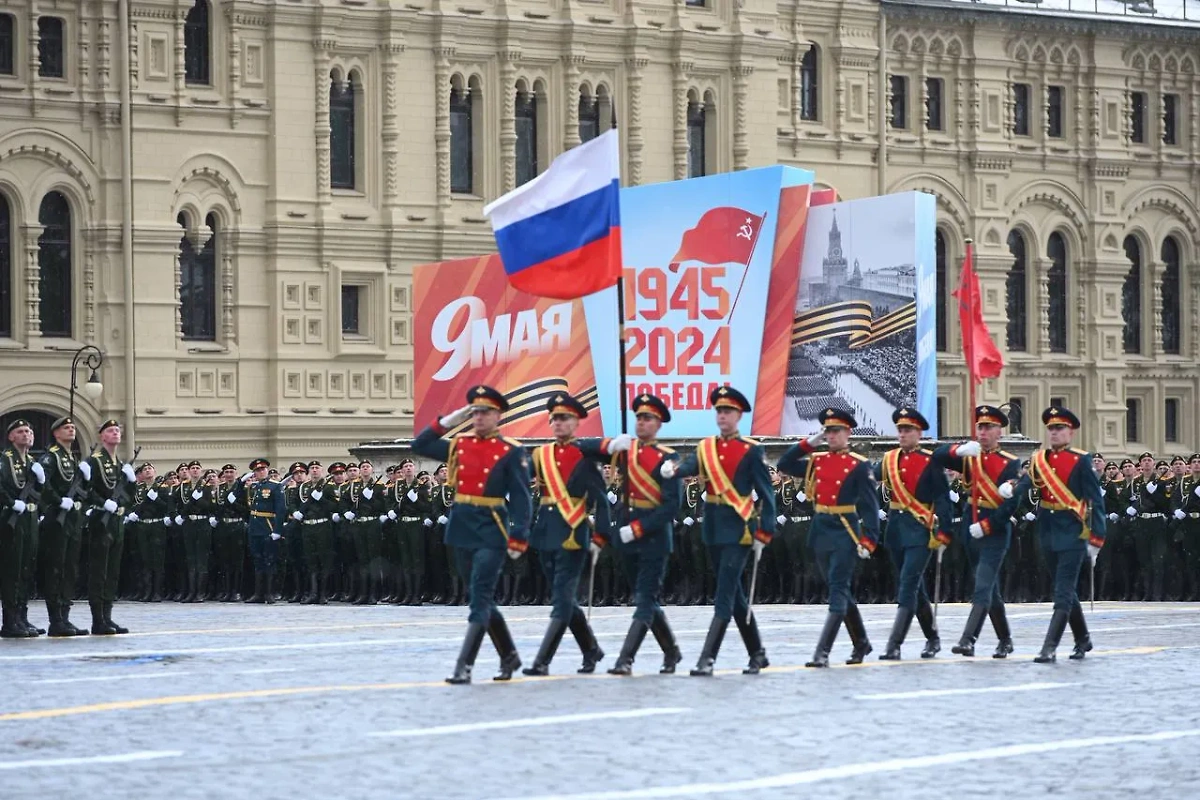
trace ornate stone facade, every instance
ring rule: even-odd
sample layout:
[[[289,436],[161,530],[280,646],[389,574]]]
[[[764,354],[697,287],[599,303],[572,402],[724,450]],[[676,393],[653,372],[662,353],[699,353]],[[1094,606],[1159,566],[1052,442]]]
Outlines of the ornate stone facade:
[[[194,0],[130,0],[130,36],[122,35],[115,1],[10,0],[2,9],[15,20],[13,74],[0,74],[0,189],[10,209],[10,328],[0,340],[0,410],[65,411],[71,350],[90,342],[105,350],[104,394],[96,404],[77,396],[77,417],[90,428],[109,415],[131,420],[137,440],[152,459],[336,456],[360,440],[409,436],[412,404],[411,267],[422,262],[486,252],[493,243],[481,206],[517,182],[522,98],[536,106],[536,161],[541,167],[581,138],[580,94],[598,100],[602,125],[620,124],[627,183],[649,183],[683,177],[697,158],[688,120],[703,110],[703,170],[708,173],[779,163],[810,167],[844,198],[915,189],[937,194],[948,284],[954,287],[966,237],[975,239],[987,321],[1004,345],[1012,290],[1023,299],[1025,351],[1008,353],[1006,375],[981,386],[980,401],[1021,400],[1027,417],[1057,398],[1085,416],[1087,445],[1105,452],[1192,451],[1200,440],[1200,81],[1195,28],[1096,18],[1051,18],[962,3],[711,0],[703,8],[677,0],[412,0],[209,0],[204,80],[195,80]],[[61,191],[71,207],[70,336],[43,336],[39,206],[50,191]],[[948,292],[948,351],[938,356],[945,431],[964,432],[966,384]],[[41,76],[37,19],[50,14],[65,20],[64,77]],[[132,110],[132,206],[122,206],[122,49],[128,48]],[[469,192],[453,191],[455,110],[451,89],[470,107]],[[194,265],[211,251],[211,335],[204,319],[181,315]],[[331,135],[331,77],[353,94],[352,163],[345,165],[346,136]],[[1027,248],[1023,286],[1011,286],[1010,232],[1019,231]],[[133,297],[123,290],[122,220],[132,218]],[[1179,353],[1166,352],[1162,308],[1178,301]],[[1163,241],[1172,236],[1179,249],[1178,281],[1164,283]],[[1136,293],[1127,285],[1129,236],[1142,254]],[[1056,275],[1048,241],[1055,232],[1066,242],[1065,263]],[[1124,327],[1133,302],[1142,324],[1128,354]],[[353,288],[354,330],[344,331],[342,287]],[[136,351],[132,400],[125,390],[127,336]],[[1137,424],[1126,428],[1129,400],[1137,401]],[[134,329],[123,322],[127,302],[134,303]],[[1048,329],[1065,325],[1065,347]],[[1175,400],[1172,432],[1164,409]]]

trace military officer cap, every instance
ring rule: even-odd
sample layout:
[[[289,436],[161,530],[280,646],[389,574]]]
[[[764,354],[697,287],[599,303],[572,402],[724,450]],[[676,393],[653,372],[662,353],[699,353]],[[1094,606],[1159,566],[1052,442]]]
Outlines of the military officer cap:
[[[1194,461],[1200,460],[1200,453],[1193,453],[1189,458],[1189,462]]]
[[[844,427],[852,430],[857,427],[857,422],[851,413],[842,409],[828,408],[818,414],[818,419],[824,428],[833,428]]]
[[[11,433],[19,428],[26,427],[33,428],[28,421],[22,418],[18,418],[9,424],[5,433]]]
[[[393,474],[398,468],[395,465],[391,465],[386,468],[385,473],[389,475]]]
[[[429,477],[430,473],[426,470],[421,470],[423,471],[418,472],[416,477],[419,479],[419,478],[424,477]]]
[[[1080,421],[1076,415],[1068,409],[1061,407],[1053,406],[1046,409],[1042,415],[1042,422],[1047,427],[1064,426],[1074,429],[1078,429],[1081,425]]]
[[[1093,460],[1099,460],[1104,461],[1105,459],[1102,453],[1097,452],[1092,455]]]
[[[397,470],[401,469],[405,466],[411,464],[415,465],[415,462],[411,458],[406,458],[402,460],[396,468]]]
[[[56,431],[65,426],[74,424],[73,419],[69,416],[63,416],[53,421],[50,428],[51,432]]]
[[[183,462],[182,462],[174,469],[177,471],[181,470],[185,470],[188,468],[188,464]]]
[[[905,407],[896,410],[892,416],[893,423],[898,427],[905,426],[914,427],[922,431],[928,430],[930,426],[928,422],[918,410]]]
[[[466,398],[467,402],[472,408],[496,410],[502,412],[509,411],[509,405],[503,394],[490,386],[478,385],[469,389]]]
[[[322,463],[318,460],[313,460],[308,463],[308,467],[310,468],[316,466],[322,466]]]
[[[210,477],[217,477],[217,472],[213,469],[208,469],[204,471],[204,472],[202,477],[206,479]]]
[[[153,464],[150,462],[145,462],[136,468],[135,473],[139,475],[148,469],[153,467]]]
[[[669,410],[665,402],[655,395],[647,394],[641,394],[634,400],[633,409],[635,416],[643,414],[648,414],[657,417],[664,423],[668,422],[672,419]]]
[[[1120,467],[1122,468],[1127,465],[1131,466],[1135,466],[1135,463],[1133,459],[1127,457],[1120,462]]]
[[[103,422],[100,426],[98,430],[99,433],[102,433],[109,428],[116,427],[120,428],[120,423],[114,419],[108,419]]]
[[[265,468],[270,467],[270,462],[265,459],[259,458],[251,462],[248,469],[255,470],[261,468]]]
[[[1154,459],[1153,453],[1148,452],[1144,452],[1139,455],[1137,461],[1139,462],[1143,460],[1148,458],[1152,460]]]
[[[1169,469],[1170,464],[1164,460],[1158,460],[1155,465],[1155,468],[1168,467]]]
[[[202,466],[201,461],[195,460],[190,462],[185,466],[189,469],[193,467],[201,468]]]
[[[441,463],[435,468],[434,472],[435,474],[440,471],[446,469],[447,469],[447,464],[443,463]]]
[[[307,466],[303,461],[299,461],[291,464],[289,468],[289,474],[294,474],[299,471],[307,473]]]
[[[1105,469],[1114,468],[1118,468],[1117,462],[1113,461],[1107,461],[1105,464]]]
[[[710,394],[709,401],[714,409],[728,408],[745,413],[751,411],[751,406],[748,400],[741,392],[730,386],[722,386],[714,389]]]
[[[341,462],[334,462],[329,466],[329,470],[330,474],[336,474],[345,473],[347,468],[345,464]]]
[[[1187,463],[1182,456],[1175,456],[1171,461],[1172,467],[1176,463]]]
[[[228,463],[223,465],[221,469],[222,472],[229,471],[236,471],[237,467],[232,464]]]
[[[554,394],[547,402],[547,410],[550,416],[561,414],[573,416],[579,419],[587,418],[588,413],[582,403],[570,394],[563,392]]]
[[[1009,418],[1002,410],[994,406],[988,405],[981,405],[976,407],[975,412],[975,420],[976,424],[986,424],[997,425],[1001,427],[1007,427],[1009,424]]]

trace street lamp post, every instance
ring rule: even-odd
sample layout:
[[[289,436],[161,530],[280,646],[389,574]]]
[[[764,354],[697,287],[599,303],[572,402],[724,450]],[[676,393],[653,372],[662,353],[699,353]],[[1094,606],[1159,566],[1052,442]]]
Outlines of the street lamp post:
[[[72,361],[69,400],[69,417],[74,418],[74,410],[75,394],[78,384],[77,376],[78,370],[81,365],[91,370],[90,375],[83,389],[88,398],[93,401],[97,400],[103,392],[103,386],[98,374],[98,370],[105,360],[103,354],[95,345],[84,345],[75,352]]]

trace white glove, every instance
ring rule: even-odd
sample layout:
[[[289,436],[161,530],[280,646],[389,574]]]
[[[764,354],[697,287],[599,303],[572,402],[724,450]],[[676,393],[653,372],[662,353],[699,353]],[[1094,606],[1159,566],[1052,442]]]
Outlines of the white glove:
[[[337,522],[341,521],[341,516],[340,514],[335,512],[332,516],[332,521]]]
[[[608,446],[607,452],[610,454],[627,451],[630,449],[633,437],[626,433],[622,433],[610,440]]]
[[[797,491],[796,498],[798,502],[803,503],[807,501],[807,495],[802,491]]]
[[[233,492],[227,493],[226,499],[228,503],[233,504],[236,502],[236,496]]]
[[[138,522],[141,518],[134,512],[128,515],[126,519],[127,522]]]
[[[1180,509],[1176,509],[1174,512],[1175,519],[1180,520],[1185,519],[1187,515]]]
[[[415,502],[418,500],[418,496],[415,490],[409,490],[406,495],[406,496],[410,501]]]
[[[362,495],[364,498],[369,500],[372,499],[374,493],[372,489],[364,487],[362,491]]]
[[[136,482],[136,475],[132,466],[128,463],[123,465],[121,470],[128,482]]]
[[[752,493],[751,496],[752,502],[757,502],[759,499],[759,495],[758,497],[757,491],[752,489]]]
[[[388,520],[388,516],[385,514],[381,514],[378,518],[378,522],[382,523]]]
[[[1146,486],[1146,490],[1151,494],[1155,493],[1158,487],[1157,483],[1151,480]]]
[[[961,458],[979,456],[982,452],[982,448],[978,441],[973,440],[957,445],[955,449],[954,455]]]
[[[211,517],[208,520],[210,527],[215,528],[217,527],[218,523],[218,522],[215,518]]]
[[[805,441],[812,448],[817,448],[825,441],[825,434],[823,430],[815,434],[808,436]]]
[[[353,521],[356,517],[353,511],[347,511],[343,516],[345,520],[349,521]]]
[[[1093,545],[1089,543],[1087,547],[1089,559],[1094,563],[1101,549],[1101,548]]]
[[[397,519],[397,515],[394,509],[388,511],[386,516],[391,520],[394,521]]]
[[[857,554],[859,558],[865,560],[869,559],[871,555],[869,550],[863,545],[859,545],[857,548]]]
[[[109,499],[104,501],[103,507],[106,512],[111,513],[115,513],[118,507],[116,503],[111,499]]]
[[[310,496],[313,499],[319,501],[323,498],[323,492],[319,491],[313,491]]]
[[[599,545],[594,542],[592,542],[589,547],[589,550],[593,558],[594,559],[599,557],[601,553],[602,549]]]
[[[182,526],[183,522],[183,518],[181,515],[177,515],[174,519],[176,525],[178,526]]]
[[[700,498],[703,502],[707,500],[707,493],[706,491],[702,491]]]
[[[432,527],[434,523],[433,520],[432,520],[428,518],[424,518],[423,523],[424,527]]]
[[[448,523],[448,517],[445,515],[440,515],[437,519],[437,524],[444,525]]]
[[[627,543],[633,542],[636,538],[631,526],[622,526],[619,531],[622,542]]]
[[[1136,509],[1132,506],[1128,506],[1126,510],[1127,516],[1132,517],[1136,517],[1137,513]]]
[[[518,560],[521,556],[523,554],[518,551],[509,549],[507,552],[509,558],[513,560]]]
[[[158,494],[156,490],[150,489],[147,494],[148,499],[153,501],[158,499]]]
[[[665,479],[671,479],[677,474],[677,465],[675,460],[665,460],[660,469],[661,476]]]
[[[298,509],[292,513],[291,517],[296,521],[303,521],[304,516]]]
[[[958,503],[961,498],[958,492],[950,490],[948,495],[951,502],[954,503]]]
[[[165,517],[163,520],[165,527],[171,527],[174,522],[171,517]]]
[[[1028,512],[1024,515],[1023,519],[1028,522],[1032,522],[1036,520],[1036,515],[1032,512]]]
[[[783,515],[779,515],[777,518],[777,523],[780,525],[786,524],[787,520],[787,517]]]
[[[30,471],[34,474],[39,484],[44,484],[46,478],[44,469],[39,462],[33,462],[30,467]]]
[[[24,501],[18,499],[13,502],[12,508],[17,514],[21,514],[26,511],[27,505]],[[115,510],[115,504],[114,507]]]
[[[978,539],[983,538],[984,532],[981,523],[972,523],[970,526],[969,531],[972,538]]]
[[[444,428],[448,429],[456,427],[470,417],[472,410],[471,406],[467,405],[439,419],[439,425]]]
[[[1194,494],[1198,497],[1200,497],[1200,485],[1197,485],[1194,490]]]
[[[1116,513],[1108,513],[1108,519],[1110,522],[1114,522],[1118,521],[1119,517]]]
[[[616,504],[618,501],[618,496],[614,492],[610,491],[606,494],[609,504]]]
[[[752,550],[756,558],[760,557],[764,549],[765,551],[766,544],[756,538],[752,540]]]
[[[684,525],[690,527],[695,524],[695,519],[689,516],[684,518],[683,523]]]
[[[90,481],[91,475],[91,467],[88,462],[84,461],[79,463],[78,467],[83,476],[86,481]]]
[[[62,510],[66,510],[68,511],[72,509],[74,504],[72,500],[68,497],[64,497],[60,502],[59,506]]]
[[[84,511],[86,517],[90,517],[92,514],[93,508],[89,508]]]
[[[878,517],[882,522],[888,518],[888,512],[881,508],[878,512]]]
[[[595,525],[595,519],[594,515],[588,515],[587,519],[590,524]]]
[[[938,553],[939,559],[943,555],[947,548],[947,545],[943,544],[939,544],[936,550],[937,555]]]
[[[202,498],[203,494],[201,490],[195,490],[190,494],[194,500],[198,500]]]
[[[272,532],[270,535],[271,540],[274,541],[280,540],[282,538],[280,534]]]
[[[1010,499],[1013,495],[1013,486],[1011,482],[1006,481],[998,486],[998,494],[1005,499]]]

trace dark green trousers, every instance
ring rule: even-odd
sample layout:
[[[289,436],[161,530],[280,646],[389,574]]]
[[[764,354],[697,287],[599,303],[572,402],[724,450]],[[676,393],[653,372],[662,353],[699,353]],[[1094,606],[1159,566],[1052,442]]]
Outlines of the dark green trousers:
[[[213,528],[206,518],[199,520],[186,520],[184,524],[184,537],[185,559],[188,570],[200,573],[207,573],[212,545]]]
[[[27,536],[28,526],[37,524],[34,515],[26,513],[17,516],[13,525],[8,524],[10,514],[8,510],[0,511],[0,600],[6,608],[19,606],[21,595],[21,577],[23,561],[23,553]]]
[[[330,574],[333,566],[333,533],[331,523],[327,522],[314,525],[301,525],[304,547],[304,559],[311,573],[318,576],[324,576]]]
[[[48,604],[55,605],[68,603],[73,599],[78,567],[81,538],[82,514],[76,511],[66,512],[62,525],[57,522],[59,510],[49,510],[41,526],[39,544],[41,591]]]
[[[88,567],[88,602],[114,603],[116,599],[124,541],[124,521],[114,515],[107,525],[100,524],[105,512],[97,509],[89,520],[88,531],[89,562]]]

